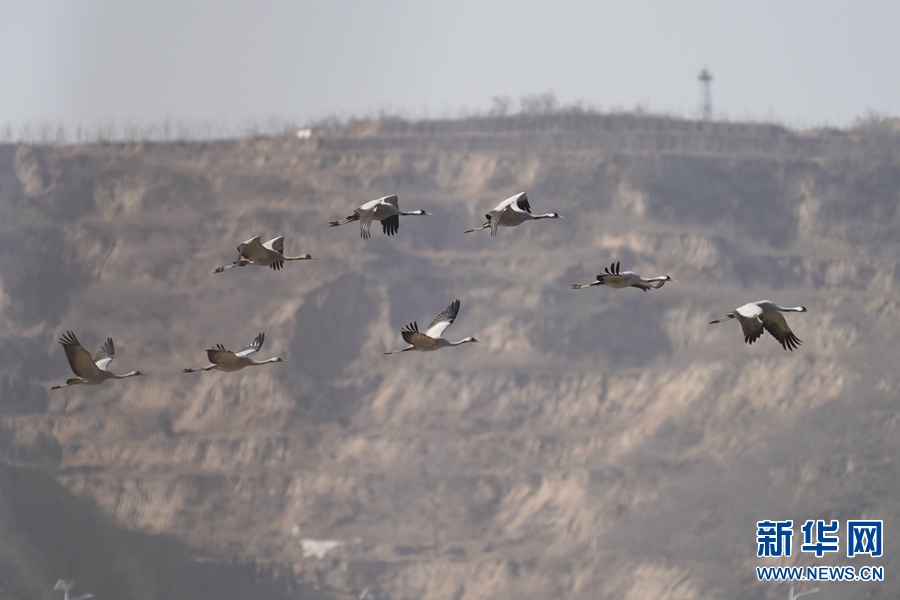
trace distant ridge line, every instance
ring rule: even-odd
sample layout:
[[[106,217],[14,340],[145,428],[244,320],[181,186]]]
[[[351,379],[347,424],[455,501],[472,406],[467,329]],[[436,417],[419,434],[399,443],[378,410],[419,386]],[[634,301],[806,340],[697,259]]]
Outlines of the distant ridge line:
[[[810,133],[795,133],[781,125],[706,121],[634,115],[561,114],[555,115],[473,118],[458,120],[414,121],[386,119],[373,123],[354,123],[315,131],[314,138],[318,148],[332,151],[395,150],[414,152],[442,151],[446,152],[601,151],[644,154],[657,153],[744,156],[763,155],[781,157],[812,158],[843,153],[859,147],[861,141],[850,134],[834,130]]]

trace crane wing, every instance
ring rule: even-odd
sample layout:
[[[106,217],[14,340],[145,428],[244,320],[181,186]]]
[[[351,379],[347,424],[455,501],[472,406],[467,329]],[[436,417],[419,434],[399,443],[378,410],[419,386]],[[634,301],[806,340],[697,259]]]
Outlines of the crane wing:
[[[266,259],[271,260],[272,258],[271,253],[283,256],[284,252],[284,236],[279,236],[261,245],[269,255]],[[268,266],[276,271],[282,269],[284,265],[284,260],[275,260]]]
[[[261,332],[249,345],[236,352],[236,356],[241,357],[247,356],[257,352],[260,350],[264,342],[265,336],[264,332]]]
[[[217,344],[216,347],[207,350],[208,360],[214,364],[225,364],[233,362],[237,360],[236,354],[224,348],[221,344]]]
[[[278,253],[284,255],[284,236],[280,236],[266,242],[262,246],[267,249],[272,250]]]
[[[358,213],[360,216],[359,222],[360,220],[361,237],[366,240],[370,238],[370,227],[375,214],[375,207],[367,210],[362,209],[358,209]]]
[[[238,245],[237,248],[239,252],[239,258],[243,256],[244,249],[255,240],[258,240],[260,236],[255,237],[247,240]]]
[[[510,205],[510,201],[506,201],[500,206],[489,214],[491,230],[491,236],[496,237],[501,220],[506,211],[513,210]]]
[[[734,310],[734,314],[747,318],[751,317],[755,317],[761,319],[763,312],[762,308],[756,303],[749,303]]]
[[[626,279],[626,278],[619,274],[608,272],[596,276],[596,280],[602,284],[607,285],[615,286],[617,284],[624,284]]]
[[[513,197],[518,208],[526,212],[531,213],[531,209],[530,204],[527,197],[527,194],[523,192]]]
[[[399,229],[399,214],[398,197],[395,195],[381,197],[374,208],[372,219],[381,221],[383,233],[389,236],[394,235]]]
[[[88,379],[93,378],[99,375],[100,371],[99,367],[95,363],[88,351],[81,345],[72,331],[68,331],[58,340],[62,345],[71,369],[77,376]]]
[[[115,354],[114,344],[112,338],[108,337],[98,353],[92,358],[98,368],[105,371],[113,359]]]
[[[762,311],[757,305],[747,305],[735,310],[733,313],[736,319],[740,322],[745,338],[745,342],[751,344],[761,336],[763,331],[763,323],[760,317]]]
[[[383,229],[383,233],[389,236],[394,235],[399,229],[399,221],[400,223],[399,215],[393,215],[382,220],[381,222]]]
[[[500,223],[506,211],[523,210],[530,213],[530,206],[525,193],[520,193],[505,200],[496,206],[493,210],[489,212],[487,216],[490,222],[491,228],[491,233],[492,237],[496,237]]]
[[[434,344],[434,340],[426,334],[420,333],[416,322],[411,322],[400,331],[404,341],[420,350],[428,348]]]
[[[793,333],[787,324],[785,318],[780,312],[775,311],[771,311],[764,314],[762,320],[762,325],[782,346],[786,350],[791,350],[796,349],[802,342]]]
[[[496,212],[502,212],[518,199],[521,194],[517,194],[506,199],[498,204],[489,214],[492,214]]]
[[[256,236],[239,245],[238,248],[241,257],[245,258],[251,261],[263,260],[266,256],[266,251],[260,241],[260,236]]]
[[[382,202],[383,198],[379,198],[377,199],[368,201],[355,210],[354,212],[359,215],[363,211],[372,210],[372,211],[376,210],[377,206]]]
[[[431,322],[426,330],[425,335],[433,339],[440,338],[445,330],[453,323],[458,313],[461,302],[457,299],[452,303]]]

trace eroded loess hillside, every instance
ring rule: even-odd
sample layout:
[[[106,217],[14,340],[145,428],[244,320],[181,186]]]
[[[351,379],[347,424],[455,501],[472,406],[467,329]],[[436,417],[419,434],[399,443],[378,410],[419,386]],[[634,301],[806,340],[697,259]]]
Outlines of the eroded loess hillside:
[[[203,553],[292,567],[306,594],[377,593],[383,598],[776,598],[785,586],[756,582],[755,522],[762,519],[882,518],[889,533],[898,522],[898,289],[900,285],[900,138],[886,125],[874,131],[796,133],[773,127],[582,116],[534,121],[516,117],[413,125],[388,121],[317,130],[310,139],[271,138],[221,142],[0,148],[0,244],[3,444],[8,458],[50,468],[58,482],[125,531],[171,536]],[[109,335],[116,339],[115,373],[141,369],[148,377],[48,392],[70,374],[56,338],[68,328],[92,351]],[[787,353],[768,335],[748,347],[735,323],[706,325],[744,303],[765,298],[811,311],[787,316],[803,346]],[[425,324],[457,297],[463,306],[447,338],[474,336],[482,342],[431,354],[381,355],[403,346],[398,329],[410,320]],[[402,218],[399,235],[360,240],[358,226],[327,227],[363,202],[393,192],[404,210],[423,208],[435,216]],[[206,365],[204,349],[218,342],[236,349],[266,331],[261,357],[282,356],[290,362],[232,373],[180,374],[181,368]],[[249,267],[212,274],[236,258],[236,243],[253,236],[285,236],[287,254],[311,253],[319,260],[288,263],[283,271]],[[557,211],[565,218],[464,235],[494,203],[526,190],[535,213]],[[657,290],[572,289],[614,262],[646,275],[671,274],[677,281]],[[900,593],[896,578],[875,584],[833,584],[821,593],[890,598]],[[319,559],[306,539],[343,542]],[[846,564],[849,559],[800,557],[795,564]],[[885,554],[886,572],[900,568],[897,557]]]

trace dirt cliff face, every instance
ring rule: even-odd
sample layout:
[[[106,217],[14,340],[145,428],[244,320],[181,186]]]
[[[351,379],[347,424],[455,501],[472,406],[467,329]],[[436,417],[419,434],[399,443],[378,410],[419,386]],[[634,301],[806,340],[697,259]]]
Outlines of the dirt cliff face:
[[[317,130],[310,139],[272,138],[235,141],[4,149],[0,154],[2,405],[6,454],[53,468],[58,481],[127,531],[174,536],[192,547],[294,567],[298,579],[325,590],[359,593],[367,588],[389,598],[782,598],[784,585],[756,582],[755,523],[765,519],[883,519],[888,533],[897,521],[897,360],[900,272],[900,140],[891,131],[797,134],[776,128],[605,117],[567,117],[537,121],[516,118],[410,125],[385,122]],[[56,337],[68,328],[93,352],[108,335],[116,341],[115,373],[139,369],[148,377],[46,392],[70,375]],[[786,317],[803,346],[787,353],[768,334],[748,347],[736,323],[706,324],[747,302],[764,299],[811,310]],[[404,346],[398,330],[407,322],[427,323],[457,297],[462,309],[447,338],[477,337],[481,342],[435,353],[381,354]],[[401,217],[399,234],[361,240],[357,224],[328,228],[366,200],[397,193],[403,210],[425,209],[435,215]],[[230,373],[180,374],[182,368],[206,365],[205,349],[219,342],[235,350],[266,331],[261,359],[281,355],[289,362]],[[311,253],[319,260],[287,263],[281,272],[253,266],[212,273],[235,259],[239,241],[285,235],[286,254]],[[467,234],[500,199],[527,190],[534,213],[557,212],[565,218]],[[669,274],[677,280],[658,290],[573,289],[615,261],[646,276]],[[888,582],[853,585],[853,592],[888,599],[900,588]],[[848,564],[850,559],[795,554],[794,564]],[[312,540],[342,542],[318,558]],[[885,554],[886,571],[900,568],[897,556]]]

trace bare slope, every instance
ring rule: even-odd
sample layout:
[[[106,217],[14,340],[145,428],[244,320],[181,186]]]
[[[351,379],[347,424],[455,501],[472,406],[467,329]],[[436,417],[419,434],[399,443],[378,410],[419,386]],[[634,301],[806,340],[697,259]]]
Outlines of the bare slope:
[[[52,588],[58,578],[75,579],[74,596],[92,592],[97,598],[117,598],[123,600],[145,600],[163,598],[174,600],[239,599],[251,597],[263,600],[279,600],[290,597],[314,598],[321,597],[309,590],[299,589],[284,574],[246,560],[221,563],[198,555],[170,537],[148,536],[118,529],[83,502],[73,497],[46,473],[32,468],[0,464],[0,595],[6,600],[44,599],[61,598]]]
[[[5,150],[2,183],[3,364],[17,401],[3,399],[9,447],[20,453],[42,432],[59,440],[58,481],[130,530],[168,534],[205,549],[292,564],[307,582],[355,593],[376,587],[392,598],[782,597],[784,586],[755,582],[755,521],[767,518],[878,518],[890,533],[897,521],[896,357],[900,244],[900,141],[891,133],[797,135],[784,130],[625,119],[624,124],[547,118],[542,121],[503,119],[405,127],[389,121],[319,131],[309,140],[282,138],[213,143],[113,145]],[[150,377],[46,394],[47,386],[69,375],[55,336],[70,328],[93,350],[109,334],[117,341],[116,372],[140,369]],[[744,302],[766,298],[812,310],[787,319],[805,345],[789,354],[767,336],[748,348],[736,324],[706,325]],[[402,345],[398,328],[410,320],[426,323],[457,297],[463,306],[447,337],[483,340],[435,354],[381,355]],[[396,192],[405,211],[423,207],[435,217],[402,217],[399,235],[362,241],[355,225],[326,227],[368,199]],[[182,367],[203,365],[210,344],[240,347],[262,330],[268,335],[260,357],[283,356],[291,362],[232,374],[178,374]],[[285,235],[289,254],[309,252],[320,260],[287,264],[284,271],[247,267],[213,275],[214,268],[234,260],[236,243],[255,235]],[[536,212],[558,211],[565,219],[528,223],[491,239],[486,231],[465,235],[497,201],[525,189]],[[570,290],[615,260],[638,272],[677,278],[660,290]],[[304,556],[302,538],[343,541],[322,560]],[[853,595],[897,596],[896,577],[880,584],[853,584]],[[848,559],[795,557],[798,564],[848,564]],[[829,584],[821,598],[850,594],[845,584]],[[895,555],[884,556],[888,574],[900,567]]]

